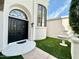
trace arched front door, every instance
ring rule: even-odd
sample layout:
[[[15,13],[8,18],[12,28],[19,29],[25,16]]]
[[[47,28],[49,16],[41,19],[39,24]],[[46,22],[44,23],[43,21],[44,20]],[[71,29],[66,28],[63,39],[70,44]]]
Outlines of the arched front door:
[[[26,39],[28,39],[28,22],[27,17],[24,12],[20,11],[22,10],[15,9],[13,10],[9,13],[8,24],[8,43],[19,41]]]

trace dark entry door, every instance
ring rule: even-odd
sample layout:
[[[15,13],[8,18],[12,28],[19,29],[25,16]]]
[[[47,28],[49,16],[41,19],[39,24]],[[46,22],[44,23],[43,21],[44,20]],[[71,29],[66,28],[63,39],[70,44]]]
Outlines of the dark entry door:
[[[27,39],[28,39],[28,21],[23,20],[10,17],[9,16],[8,25],[8,43],[9,43],[22,40]]]

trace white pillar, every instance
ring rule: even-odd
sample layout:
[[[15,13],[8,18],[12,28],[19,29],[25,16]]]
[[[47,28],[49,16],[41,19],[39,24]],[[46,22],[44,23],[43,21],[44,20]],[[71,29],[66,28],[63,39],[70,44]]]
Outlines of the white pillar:
[[[72,59],[79,59],[79,38],[75,37],[76,38],[72,38],[71,47],[71,53]]]

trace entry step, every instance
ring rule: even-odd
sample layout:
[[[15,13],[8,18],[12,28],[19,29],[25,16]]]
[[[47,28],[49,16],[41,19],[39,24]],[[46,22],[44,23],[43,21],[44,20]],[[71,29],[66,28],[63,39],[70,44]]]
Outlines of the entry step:
[[[2,50],[2,54],[6,56],[12,56],[21,55],[27,53],[31,51],[35,48],[36,44],[34,41],[26,40],[27,41],[17,42],[20,44],[14,43],[9,44],[6,48]]]

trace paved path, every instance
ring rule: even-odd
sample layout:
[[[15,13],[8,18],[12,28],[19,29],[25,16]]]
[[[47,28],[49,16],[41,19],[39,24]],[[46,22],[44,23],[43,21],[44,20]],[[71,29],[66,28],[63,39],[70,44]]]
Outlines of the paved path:
[[[56,57],[52,56],[49,54],[38,48],[35,48],[35,49],[28,53],[24,55],[23,54],[24,59],[58,59]]]

